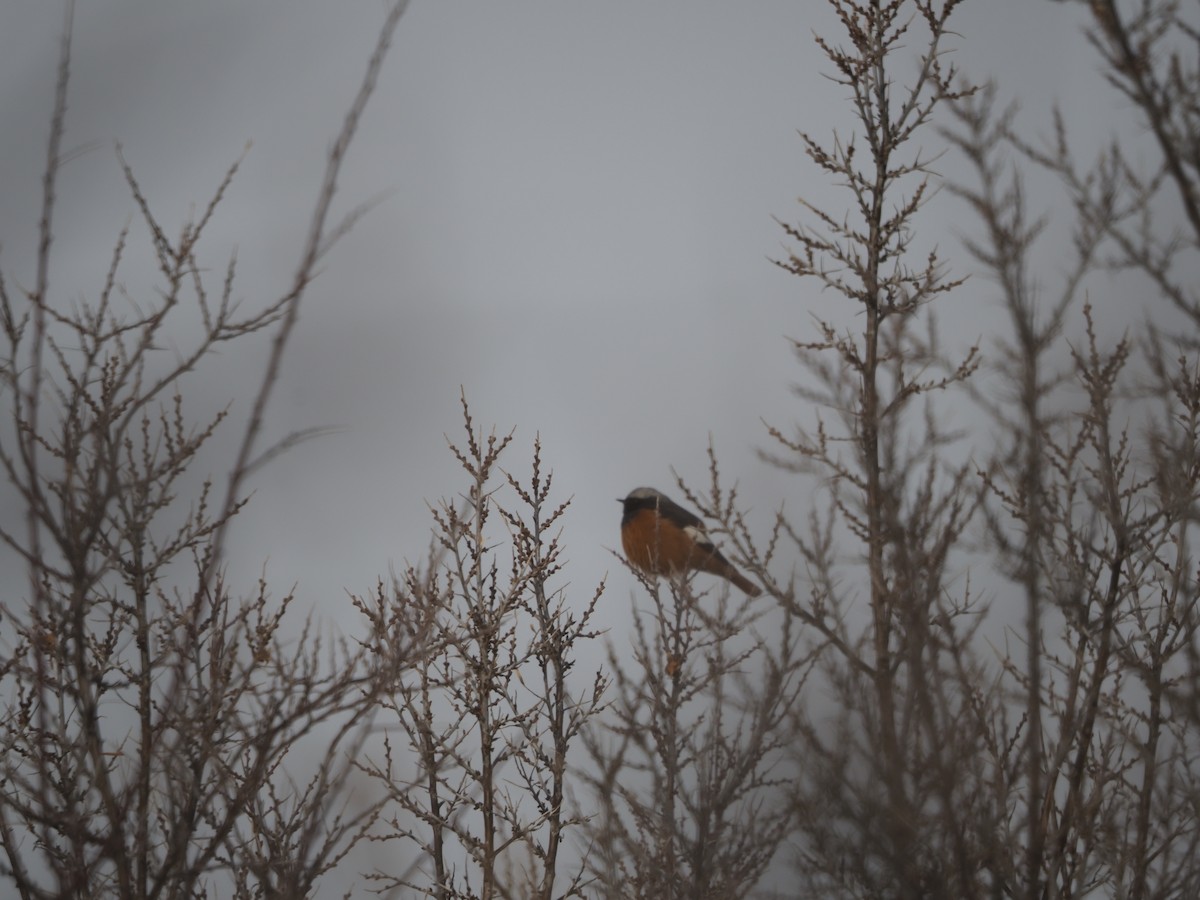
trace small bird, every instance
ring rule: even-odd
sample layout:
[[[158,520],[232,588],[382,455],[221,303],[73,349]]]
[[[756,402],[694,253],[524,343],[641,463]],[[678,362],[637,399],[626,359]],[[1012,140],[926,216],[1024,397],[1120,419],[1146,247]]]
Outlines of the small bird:
[[[673,575],[692,569],[726,578],[750,597],[758,596],[762,590],[738,571],[717,549],[708,535],[701,519],[653,488],[638,487],[622,500],[618,499],[623,505],[621,528],[622,545],[628,560],[633,566],[650,575]]]

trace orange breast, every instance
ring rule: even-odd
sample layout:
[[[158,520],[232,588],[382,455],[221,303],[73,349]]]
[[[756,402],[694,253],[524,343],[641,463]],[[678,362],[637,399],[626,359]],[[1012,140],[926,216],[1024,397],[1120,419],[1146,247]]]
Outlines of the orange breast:
[[[629,563],[649,574],[669,574],[685,570],[692,564],[693,542],[682,530],[667,520],[661,518],[655,510],[648,509],[640,512],[622,527],[622,545]]]

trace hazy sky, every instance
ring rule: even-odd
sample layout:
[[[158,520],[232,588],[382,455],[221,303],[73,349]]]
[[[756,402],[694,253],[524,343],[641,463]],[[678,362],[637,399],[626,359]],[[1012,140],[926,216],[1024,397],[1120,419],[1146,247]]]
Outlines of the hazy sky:
[[[803,155],[797,129],[821,136],[853,127],[841,89],[828,80],[811,32],[836,33],[836,24],[819,0],[564,2],[560,0],[413,0],[342,179],[341,210],[385,192],[385,200],[336,251],[309,292],[270,422],[270,437],[308,426],[339,425],[346,431],[295,450],[255,480],[257,494],[237,532],[238,564],[252,577],[266,559],[270,581],[333,614],[345,613],[344,589],[363,591],[393,563],[422,556],[429,523],[424,504],[466,487],[442,435],[460,436],[460,384],[479,423],[518,429],[506,465],[523,475],[538,432],[561,496],[576,498],[566,527],[570,581],[580,602],[608,571],[610,604],[622,615],[634,582],[608,552],[617,542],[618,496],[643,483],[670,490],[672,465],[697,488],[705,484],[709,436],[764,531],[780,499],[802,509],[807,487],[756,460],[767,420],[786,425],[800,414],[788,385],[800,376],[784,336],[806,337],[812,311],[827,311],[835,300],[772,265],[785,237],[771,217],[798,218],[797,196],[844,204]],[[243,301],[260,304],[287,288],[327,150],[365,65],[385,6],[380,0],[85,0],[79,4],[66,146],[83,150],[62,173],[52,288],[62,300],[95,298],[118,230],[136,213],[112,149],[118,140],[160,219],[175,234],[194,204],[204,202],[248,140],[254,144],[200,251],[216,277],[236,247]],[[1081,133],[1102,133],[1114,105],[1079,30],[1081,9],[1045,0],[968,0],[957,19],[954,61],[969,75],[999,78],[1003,95],[1021,99],[1031,125],[1044,131],[1051,100],[1058,98]],[[61,11],[52,0],[9,0],[0,7],[0,264],[11,284],[29,284]],[[196,410],[233,401],[232,415],[241,416],[264,361],[258,345],[228,348],[195,387]],[[965,346],[984,329],[992,290],[978,281],[957,295],[951,338]],[[930,206],[927,222],[953,260],[962,211],[948,196]],[[122,279],[134,297],[154,291],[140,228]],[[210,458],[216,475],[225,471],[218,444]]]
[[[785,426],[806,414],[789,390],[801,373],[786,337],[810,338],[812,316],[836,309],[837,300],[769,263],[786,252],[775,217],[796,220],[800,195],[838,210],[847,201],[804,156],[797,129],[821,138],[854,128],[843,90],[828,80],[813,30],[840,38],[836,22],[820,0],[605,0],[413,0],[341,179],[340,211],[383,194],[383,201],[334,253],[308,293],[269,422],[268,441],[300,428],[335,424],[344,430],[286,454],[254,480],[256,495],[233,534],[232,575],[249,591],[263,564],[276,597],[296,583],[300,605],[350,625],[346,591],[365,592],[392,566],[424,556],[430,521],[425,505],[467,487],[442,435],[462,440],[459,391],[466,390],[477,424],[517,430],[505,466],[524,477],[537,433],[561,498],[574,495],[574,508],[564,521],[571,603],[583,605],[600,579],[610,577],[600,623],[621,628],[635,583],[610,552],[618,544],[619,496],[643,483],[673,491],[672,466],[697,489],[706,486],[709,439],[762,537],[780,501],[802,518],[810,484],[767,467],[754,452],[767,444],[763,419]],[[199,252],[216,281],[235,248],[239,259],[238,297],[251,306],[267,303],[289,287],[329,146],[357,86],[383,16],[383,0],[81,0],[78,10],[66,146],[79,151],[61,174],[52,288],[58,303],[95,299],[119,229],[132,219],[134,239],[120,278],[132,297],[152,297],[156,286],[145,239],[113,148],[119,141],[161,223],[175,234],[250,141],[253,145]],[[1021,101],[1029,133],[1048,133],[1050,107],[1057,100],[1083,147],[1097,141],[1127,109],[1104,83],[1081,32],[1082,8],[1048,0],[967,0],[956,18],[952,60],[974,79],[998,78],[1002,97]],[[3,0],[0,13],[0,264],[10,287],[31,284],[41,181],[62,10],[55,0]],[[189,385],[189,409],[198,414],[226,405],[240,424],[265,362],[262,342],[227,347]],[[974,278],[942,313],[951,349],[993,335],[994,288]],[[924,214],[922,236],[939,242],[956,275],[972,270],[958,242],[972,224],[946,192]],[[201,461],[219,478],[229,467],[227,438],[219,438]],[[1116,331],[1140,312],[1129,306],[1105,324]],[[4,583],[17,579],[11,556],[0,556]]]

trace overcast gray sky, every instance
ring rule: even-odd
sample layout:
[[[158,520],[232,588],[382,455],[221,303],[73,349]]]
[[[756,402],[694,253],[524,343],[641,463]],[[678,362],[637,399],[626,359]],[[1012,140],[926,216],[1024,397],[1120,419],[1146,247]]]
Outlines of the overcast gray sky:
[[[365,591],[390,563],[422,556],[429,524],[424,503],[464,488],[442,435],[460,436],[458,389],[465,388],[478,423],[518,429],[507,466],[524,474],[535,433],[573,511],[566,521],[570,579],[581,601],[608,571],[611,606],[622,616],[633,581],[608,553],[617,543],[618,497],[640,483],[671,489],[670,467],[702,487],[709,436],[764,531],[779,500],[803,504],[805,487],[755,459],[766,438],[760,418],[786,425],[800,414],[787,386],[799,376],[784,335],[800,336],[833,299],[770,264],[785,237],[771,217],[798,218],[797,195],[843,204],[803,155],[797,128],[821,137],[853,126],[841,89],[824,78],[812,31],[837,32],[819,0],[564,2],[560,0],[413,0],[342,179],[342,210],[386,191],[387,198],[336,251],[308,295],[270,423],[271,437],[307,426],[341,425],[346,431],[294,450],[255,480],[257,495],[240,525],[243,575],[268,560],[271,581],[330,613],[345,612],[344,590]],[[240,259],[240,297],[259,304],[285,290],[297,258],[327,149],[363,70],[384,11],[381,0],[83,0],[78,13],[66,146],[85,150],[62,173],[53,288],[63,298],[94,298],[118,230],[135,212],[112,149],[118,140],[161,221],[176,231],[195,202],[203,203],[248,140],[254,144],[201,252],[217,274],[235,247]],[[975,78],[996,77],[1040,130],[1056,97],[1082,134],[1102,133],[1113,106],[1079,30],[1080,9],[1043,0],[973,0],[958,15],[955,61]],[[12,284],[29,284],[61,11],[52,0],[9,0],[0,7],[0,264]],[[230,348],[197,386],[197,409],[233,400],[233,416],[247,412],[240,388],[261,375],[261,351]],[[965,346],[983,330],[991,291],[978,281],[960,293],[952,338]],[[959,208],[949,198],[930,207],[928,224],[955,265]],[[123,280],[134,297],[154,289],[137,228]]]

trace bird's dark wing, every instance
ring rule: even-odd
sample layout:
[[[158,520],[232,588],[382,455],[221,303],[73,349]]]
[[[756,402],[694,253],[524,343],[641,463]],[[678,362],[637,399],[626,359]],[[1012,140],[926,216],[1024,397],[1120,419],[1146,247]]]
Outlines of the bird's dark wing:
[[[668,498],[660,495],[658,506],[660,513],[683,527],[696,528],[703,532],[705,528],[703,521],[697,516]]]
[[[709,538],[707,530],[701,517],[685,509],[670,498],[659,496],[659,515],[664,516],[682,528],[691,535],[691,539],[703,546],[713,547],[713,539]]]

